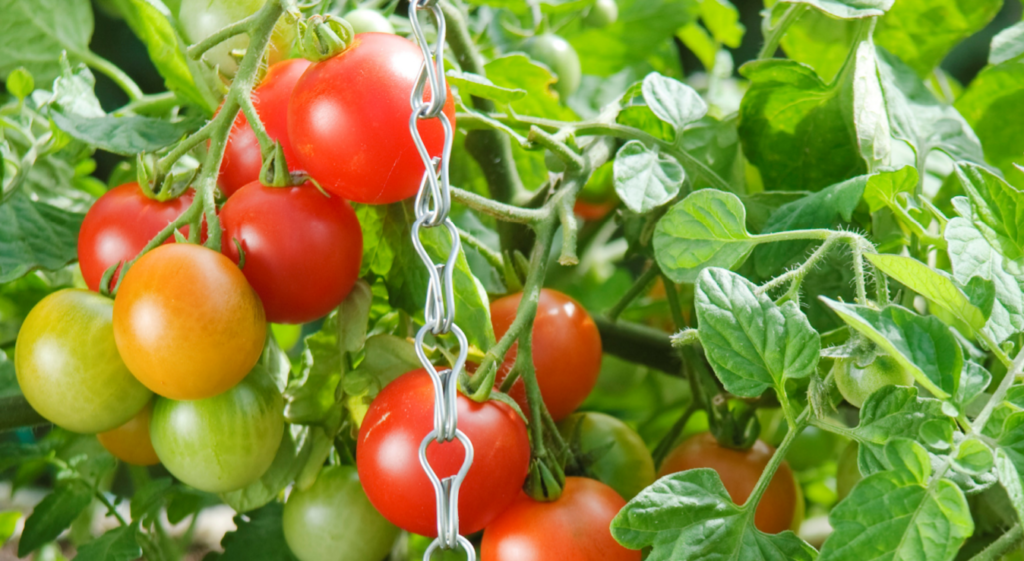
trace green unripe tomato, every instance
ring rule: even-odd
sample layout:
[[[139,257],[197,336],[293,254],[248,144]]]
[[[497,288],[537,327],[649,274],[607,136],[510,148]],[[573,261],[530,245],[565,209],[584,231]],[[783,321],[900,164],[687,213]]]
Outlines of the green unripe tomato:
[[[804,428],[787,451],[786,460],[794,471],[801,471],[817,467],[833,457],[833,453],[837,448],[835,434],[811,425]]]
[[[574,450],[580,452],[585,476],[601,481],[611,487],[628,501],[656,480],[653,460],[641,437],[625,423],[609,415],[593,412],[572,414],[558,424],[560,431]]]
[[[231,389],[214,397],[193,401],[177,401],[159,397],[155,404],[150,427],[152,444],[162,464],[178,479],[200,490],[216,493],[239,489],[259,479],[272,463],[284,433],[283,398],[264,368],[258,364],[241,382]]]
[[[857,441],[851,441],[843,451],[837,463],[836,482],[836,489],[838,500],[841,501],[850,493],[853,488],[863,477],[859,471],[858,462],[858,451],[859,447]]]
[[[388,19],[378,11],[364,8],[354,10],[345,14],[344,19],[349,22],[352,27],[355,34],[373,32],[395,34],[395,29]]]
[[[524,45],[524,50],[532,59],[548,66],[557,78],[554,88],[559,94],[563,102],[579,87],[582,75],[581,64],[577,52],[564,38],[550,33],[546,33],[530,38]]]
[[[16,375],[21,389],[31,406],[46,419],[67,430],[82,433],[98,433],[116,428],[133,418],[151,399],[152,393],[131,374],[118,353],[112,328],[113,301],[99,294],[79,289],[66,289],[52,293],[40,301],[30,312],[21,327],[16,343],[14,358]]]
[[[853,359],[844,359],[835,372],[835,381],[840,392],[847,401],[858,408],[876,391],[887,385],[914,386],[914,380],[913,375],[907,371],[894,359],[886,355],[878,355],[872,363],[862,368],[857,365]]]
[[[618,14],[618,7],[615,0],[597,0],[590,9],[584,19],[585,24],[592,27],[602,28],[612,24],[617,20]]]
[[[291,550],[300,561],[379,561],[387,555],[400,531],[373,508],[361,486],[355,466],[330,466],[323,469],[312,486],[304,490],[294,490],[288,499],[283,511],[283,526],[285,538]]]

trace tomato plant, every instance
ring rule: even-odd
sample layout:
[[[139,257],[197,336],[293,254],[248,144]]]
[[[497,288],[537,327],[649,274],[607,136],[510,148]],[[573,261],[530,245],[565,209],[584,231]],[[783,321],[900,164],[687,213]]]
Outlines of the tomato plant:
[[[554,420],[558,421],[569,415],[581,404],[595,384],[600,370],[602,345],[596,325],[585,309],[576,301],[562,293],[545,288],[540,294],[533,330],[535,341],[532,353],[538,383],[546,406]],[[491,316],[495,333],[499,337],[505,334],[511,326],[522,298],[522,293],[496,299],[491,305]],[[527,409],[524,383],[520,380],[515,382],[509,392],[523,409]],[[509,371],[515,355],[514,350],[506,359],[503,375],[496,381],[500,384]]]
[[[302,561],[320,561],[336,559],[339,551],[345,551],[347,556],[354,561],[378,561],[387,555],[399,533],[398,529],[381,516],[370,503],[360,485],[356,468],[349,466],[328,466],[321,471],[313,485],[306,489],[293,489],[284,508],[283,519],[284,535],[292,552]]]
[[[108,268],[134,258],[156,234],[184,212],[192,201],[193,195],[190,191],[180,197],[165,201],[154,200],[144,195],[138,184],[133,182],[121,185],[110,190],[100,197],[85,216],[77,242],[77,250],[81,271],[87,285],[93,291],[99,291],[101,278]],[[117,283],[120,270],[120,265],[110,280],[112,285]],[[186,226],[181,232],[187,236],[188,231]]]
[[[48,559],[73,549],[81,561],[97,559],[421,559],[440,544],[479,549],[485,559],[717,559],[990,561],[1020,557],[1024,461],[1024,172],[1024,30],[1017,3],[1000,0],[763,0],[540,0],[536,2],[276,0],[3,0],[0,11],[0,488],[18,489],[18,501],[0,506],[1,556]],[[428,478],[418,451],[431,429],[454,421],[473,447],[465,481],[456,474],[469,453],[460,442],[427,442],[425,463],[446,481]],[[437,368],[444,392],[423,369]]]
[[[624,505],[624,501],[611,487],[591,479],[570,476],[566,480],[562,497],[553,502],[538,502],[521,493],[513,504],[496,520],[486,527],[481,546],[481,561],[511,561],[519,559],[589,561],[607,560],[614,561],[640,560],[642,553],[624,548],[613,539],[609,531],[610,521]]]
[[[659,476],[700,468],[710,468],[716,471],[733,501],[738,504],[743,504],[753,491],[764,469],[774,453],[774,449],[759,440],[749,450],[735,450],[721,446],[710,433],[702,433],[686,439],[666,457],[659,470]],[[783,462],[767,487],[759,503],[754,517],[757,528],[763,532],[774,534],[792,528],[797,510],[797,485],[787,463]]]
[[[417,370],[403,375],[385,387],[373,402],[361,425],[358,439],[357,462],[360,479],[372,505],[399,528],[422,535],[436,535],[437,527],[434,491],[418,460],[418,451],[422,440],[433,429],[434,389],[429,376],[424,370]],[[493,401],[477,403],[461,395],[458,400],[459,427],[475,445],[472,465],[461,487],[459,498],[460,525],[466,533],[479,531],[504,510],[519,493],[528,469],[529,447],[525,424],[508,405]],[[441,478],[454,475],[463,464],[464,452],[459,442],[435,443],[429,445],[426,452],[429,463]]]
[[[126,274],[114,303],[113,331],[119,353],[133,375],[154,393],[173,399],[201,399],[215,396],[231,388],[247,375],[261,354],[266,334],[265,314],[259,299],[239,269],[224,255],[199,246],[187,244],[173,244],[160,247],[144,255]]]
[[[242,272],[261,300],[268,321],[280,323],[304,323],[323,317],[342,302],[358,278],[363,250],[362,232],[354,211],[348,203],[335,196],[327,197],[309,183],[295,187],[276,188],[266,187],[257,181],[238,190],[221,209],[221,218],[224,229],[222,252],[237,263],[243,263]]]
[[[150,429],[152,445],[161,463],[177,478],[198,489],[210,492],[223,492],[239,489],[259,479],[270,466],[280,445],[284,430],[283,413],[283,398],[264,368],[257,367],[243,380],[227,391],[213,397],[191,401],[179,401],[159,397],[154,405]]]
[[[279,62],[269,67],[261,83],[252,93],[252,103],[270,138],[280,143],[286,160],[290,168],[296,169],[296,160],[288,134],[287,121],[287,107],[294,85],[311,63],[304,59],[292,59]],[[225,149],[218,177],[218,183],[225,196],[231,196],[240,188],[259,179],[262,163],[259,141],[244,115],[240,113],[234,121]]]
[[[355,38],[352,45],[341,54],[310,66],[297,83],[288,107],[288,130],[299,168],[307,171],[323,188],[346,199],[362,203],[383,204],[402,200],[416,194],[424,170],[409,132],[410,103],[409,98],[422,58],[420,50],[414,43],[402,37],[383,33],[364,33]],[[437,120],[419,122],[417,126],[426,148],[433,155],[440,154],[443,142],[443,128]],[[443,112],[455,127],[454,100],[449,90]],[[346,83],[346,88],[334,88],[336,83]],[[339,136],[339,127],[351,132]]]

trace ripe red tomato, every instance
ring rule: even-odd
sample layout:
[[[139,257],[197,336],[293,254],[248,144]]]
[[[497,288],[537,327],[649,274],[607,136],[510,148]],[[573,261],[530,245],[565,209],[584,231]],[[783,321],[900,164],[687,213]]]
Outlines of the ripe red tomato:
[[[659,471],[659,477],[695,468],[710,468],[717,471],[732,500],[741,506],[748,499],[764,469],[775,452],[774,448],[759,440],[748,450],[735,450],[720,446],[711,433],[705,432],[690,437],[673,450],[665,459]],[[783,461],[770,482],[755,512],[755,526],[763,532],[775,534],[790,529],[797,514],[797,484],[787,463]]]
[[[410,134],[409,123],[411,114],[410,97],[423,58],[419,47],[405,38],[384,33],[364,33],[356,36],[350,47],[339,55],[310,66],[296,85],[288,110],[288,131],[300,168],[305,170],[328,191],[357,202],[381,204],[403,200],[417,193],[425,169]],[[419,122],[418,128],[430,155],[441,155],[444,135],[442,125],[437,118]],[[454,101],[449,91],[443,111],[455,128]]]
[[[289,59],[270,66],[262,82],[252,93],[253,104],[270,138],[280,142],[290,169],[299,169],[289,140],[287,124],[287,104],[298,79],[311,63],[304,59]],[[262,161],[259,143],[244,114],[240,111],[232,126],[219,172],[218,182],[225,196],[230,196],[241,187],[259,179]]]
[[[568,416],[583,402],[596,383],[601,366],[602,350],[600,335],[592,318],[578,302],[563,293],[549,289],[542,289],[533,329],[533,358],[538,384],[549,412],[556,422]],[[492,324],[498,339],[507,332],[515,317],[522,295],[518,293],[491,302]],[[526,412],[528,410],[523,380],[516,380],[509,393]],[[516,354],[516,346],[512,346],[499,373],[497,382],[498,386],[510,370]]]
[[[434,427],[434,388],[429,375],[421,369],[405,374],[386,386],[371,404],[360,428],[357,447],[357,465],[359,476],[368,497],[376,509],[394,524],[410,532],[427,536],[437,536],[435,493],[417,458],[421,441]],[[474,445],[473,463],[461,487],[459,498],[460,531],[463,535],[481,530],[516,498],[528,473],[530,450],[525,423],[508,405],[495,401],[478,403],[460,394],[458,401],[458,425]],[[465,455],[461,443],[452,441],[444,444],[431,443],[427,450],[428,460],[440,478],[456,475]]]
[[[127,273],[114,303],[113,326],[117,349],[131,373],[148,388],[162,396],[179,400],[196,400],[215,396],[233,387],[247,375],[261,355],[266,335],[265,315],[258,297],[235,264],[222,254],[194,244],[171,244],[159,247],[145,254]]]
[[[235,240],[241,245],[245,258],[242,272],[262,301],[268,321],[279,323],[305,323],[326,315],[345,298],[358,278],[363,250],[361,229],[354,211],[348,203],[336,195],[327,197],[310,183],[295,187],[279,188],[267,187],[255,181],[238,190],[222,208],[221,217],[223,227],[222,252],[238,264],[240,256]]]
[[[593,203],[579,198],[574,205],[574,213],[585,220],[592,221],[596,221],[602,219],[615,208],[616,204],[614,200],[597,203]]]
[[[610,532],[611,521],[626,503],[611,487],[592,479],[567,476],[561,497],[553,502],[537,502],[522,493],[507,510],[486,528],[481,545],[481,561],[640,561],[641,551],[626,549],[615,541]]]
[[[114,456],[127,463],[140,466],[156,465],[160,461],[155,452],[150,436],[150,423],[152,415],[153,406],[151,401],[135,416],[123,425],[112,430],[100,433],[96,435],[101,445]]]
[[[78,240],[78,256],[83,277],[88,287],[94,291],[98,291],[101,278],[106,269],[117,263],[123,263],[134,258],[157,233],[182,214],[192,202],[193,194],[190,190],[178,198],[163,202],[146,197],[137,183],[131,182],[113,188],[98,199],[89,210],[82,224]],[[114,274],[111,283],[116,283],[118,273]],[[187,236],[187,226],[180,231]],[[173,238],[169,238],[169,243],[173,242]]]

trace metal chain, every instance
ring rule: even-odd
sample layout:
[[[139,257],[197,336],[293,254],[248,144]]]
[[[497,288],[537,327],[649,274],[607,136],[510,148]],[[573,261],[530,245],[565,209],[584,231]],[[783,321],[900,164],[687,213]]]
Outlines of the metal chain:
[[[451,202],[449,179],[449,166],[453,137],[452,124],[443,112],[447,91],[444,69],[445,20],[437,0],[412,0],[409,7],[409,18],[415,39],[422,51],[424,59],[411,95],[410,133],[426,169],[414,205],[416,218],[412,226],[412,241],[429,274],[425,311],[425,323],[416,336],[416,351],[421,363],[432,379],[435,392],[434,429],[422,440],[419,450],[419,461],[435,489],[438,536],[426,550],[423,561],[429,561],[436,550],[462,547],[470,561],[476,561],[475,548],[459,531],[458,500],[460,488],[473,461],[473,446],[467,436],[457,428],[457,385],[467,357],[468,343],[465,334],[455,323],[455,301],[453,275],[461,245],[457,228],[449,217]],[[458,440],[466,451],[463,463],[456,476],[440,479],[428,461],[426,453],[430,442],[445,443]],[[438,371],[426,355],[424,344],[428,332],[436,336],[452,332],[459,343],[459,355],[451,368]],[[422,229],[441,227],[449,234],[451,251],[443,263],[435,263],[422,243],[420,233]],[[418,125],[421,120],[439,120],[445,133],[441,157],[431,157],[419,132]],[[429,44],[418,16],[420,10],[429,12],[433,17],[437,31],[436,41],[433,47]],[[429,85],[429,99],[424,99]]]

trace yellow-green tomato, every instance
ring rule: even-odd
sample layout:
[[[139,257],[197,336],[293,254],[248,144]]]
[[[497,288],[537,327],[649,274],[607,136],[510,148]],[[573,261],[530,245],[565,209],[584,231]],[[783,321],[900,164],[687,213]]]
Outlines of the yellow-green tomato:
[[[31,310],[20,329],[15,348],[15,371],[21,389],[31,406],[41,415],[58,426],[78,433],[98,433],[119,427],[135,416],[151,399],[152,393],[131,374],[118,353],[112,327],[113,301],[99,294],[79,289],[66,289],[48,295]]]
[[[628,501],[655,481],[655,469],[652,457],[640,436],[626,424],[612,416],[594,412],[574,413],[559,423],[559,429],[580,460],[585,476],[601,481],[611,487]]]
[[[580,84],[582,76],[581,63],[578,55],[574,48],[563,38],[557,35],[547,33],[531,37],[523,46],[527,54],[534,60],[545,64],[554,74],[557,78],[557,82],[553,86],[560,96],[563,102],[576,91]]]
[[[176,477],[185,483],[201,490],[216,493],[239,489],[259,479],[272,463],[284,433],[283,398],[264,368],[258,364],[248,376],[233,388],[214,397],[193,401],[177,401],[165,398],[157,398],[150,426],[152,444],[162,464]]]
[[[371,32],[394,34],[395,30],[393,26],[385,16],[376,10],[362,8],[354,10],[345,14],[344,19],[349,22],[355,34]]]
[[[852,359],[843,359],[835,373],[835,381],[840,392],[846,401],[859,408],[876,391],[888,385],[913,386],[914,381],[913,375],[902,367],[896,360],[887,355],[879,355],[868,365],[861,367]]]
[[[361,486],[355,466],[330,466],[323,469],[312,486],[304,490],[295,489],[289,497],[283,511],[283,527],[286,540],[291,550],[300,561],[379,561],[387,555],[400,531],[373,508]]]
[[[599,28],[608,26],[615,22],[618,16],[618,7],[615,0],[597,0],[591,7],[584,19],[584,23],[589,26]]]

